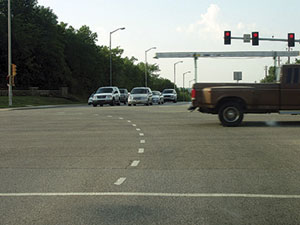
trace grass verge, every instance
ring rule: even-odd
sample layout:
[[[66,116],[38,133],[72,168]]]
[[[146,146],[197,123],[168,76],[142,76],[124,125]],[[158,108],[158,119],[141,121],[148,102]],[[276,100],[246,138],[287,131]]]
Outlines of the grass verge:
[[[13,99],[13,103],[12,107],[18,107],[33,106],[52,105],[71,104],[79,104],[84,103],[83,101],[73,100],[68,99],[64,98],[47,97],[35,96],[14,96]],[[0,108],[9,108],[8,103],[8,97],[6,96],[0,96]]]

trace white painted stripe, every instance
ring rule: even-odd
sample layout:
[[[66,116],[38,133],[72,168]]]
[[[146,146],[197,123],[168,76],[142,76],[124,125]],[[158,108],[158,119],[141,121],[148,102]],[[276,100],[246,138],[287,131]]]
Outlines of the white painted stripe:
[[[121,117],[118,118],[121,120],[123,120],[123,118]]]
[[[138,153],[143,154],[144,152],[144,148],[139,148]]]
[[[136,124],[132,124],[132,126],[136,127]]]
[[[136,128],[137,131],[141,131],[141,129],[140,128]]]
[[[144,133],[139,133],[140,136],[144,136]]]
[[[0,193],[0,197],[19,197],[42,196],[46,196],[44,197],[51,196],[134,196],[139,197],[137,196],[146,197],[184,197],[205,198],[251,198],[274,199],[300,199],[300,195],[287,195],[265,194],[251,194],[229,193],[153,193],[131,192],[64,192],[53,193]]]
[[[95,116],[99,116],[99,114],[94,114]]]
[[[107,117],[111,118],[113,116],[109,115]]]
[[[140,140],[140,143],[144,144],[145,142],[145,140]]]
[[[113,184],[117,185],[121,185],[126,179],[126,177],[122,177],[120,178]]]
[[[129,120],[126,122],[131,123],[131,121]]]
[[[138,160],[134,160],[131,164],[132,168],[133,167],[139,166],[137,165],[141,162]]]

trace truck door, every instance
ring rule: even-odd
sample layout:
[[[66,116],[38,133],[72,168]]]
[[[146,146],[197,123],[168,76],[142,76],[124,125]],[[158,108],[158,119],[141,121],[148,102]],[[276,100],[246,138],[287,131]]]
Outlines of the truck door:
[[[296,109],[300,110],[300,66],[298,65],[290,65],[288,66],[284,66],[282,70],[283,74],[281,82],[281,110],[291,110]]]

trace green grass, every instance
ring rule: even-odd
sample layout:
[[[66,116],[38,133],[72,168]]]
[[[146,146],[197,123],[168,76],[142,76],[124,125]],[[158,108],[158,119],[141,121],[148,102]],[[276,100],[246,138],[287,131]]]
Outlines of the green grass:
[[[51,105],[71,104],[75,104],[86,103],[88,102],[78,101],[73,101],[68,99],[62,98],[47,97],[35,96],[14,96],[12,101],[13,103],[12,107],[19,107],[32,106]],[[6,96],[0,96],[0,108],[8,108],[8,97]]]

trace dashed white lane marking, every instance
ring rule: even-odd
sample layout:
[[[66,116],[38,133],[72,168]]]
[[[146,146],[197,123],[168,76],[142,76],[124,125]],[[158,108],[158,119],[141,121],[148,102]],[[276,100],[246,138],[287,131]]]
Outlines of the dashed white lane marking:
[[[145,140],[140,140],[140,143],[143,144],[145,143]]]
[[[120,120],[123,120],[125,118],[119,117]]]
[[[126,179],[126,177],[122,177],[120,178],[113,184],[117,185],[121,185]]]
[[[139,154],[143,154],[144,152],[144,148],[139,148],[138,152]]]
[[[144,136],[144,133],[139,133],[140,136]]]
[[[132,124],[132,126],[136,127],[136,124]]]
[[[141,129],[140,128],[136,128],[137,131],[141,131]]]
[[[154,193],[132,192],[64,192],[66,193],[60,192],[57,193],[53,192],[51,193],[0,193],[0,197],[40,197],[63,196],[125,196],[148,197],[182,197],[205,198],[243,198],[278,199],[300,199],[300,195],[286,195],[264,194],[251,194],[229,193]]]
[[[106,117],[110,118],[113,116],[109,115]]]
[[[141,162],[138,160],[134,160],[131,164],[132,168],[133,167],[139,166],[137,165]]]
[[[129,120],[126,122],[131,123],[131,121]]]

